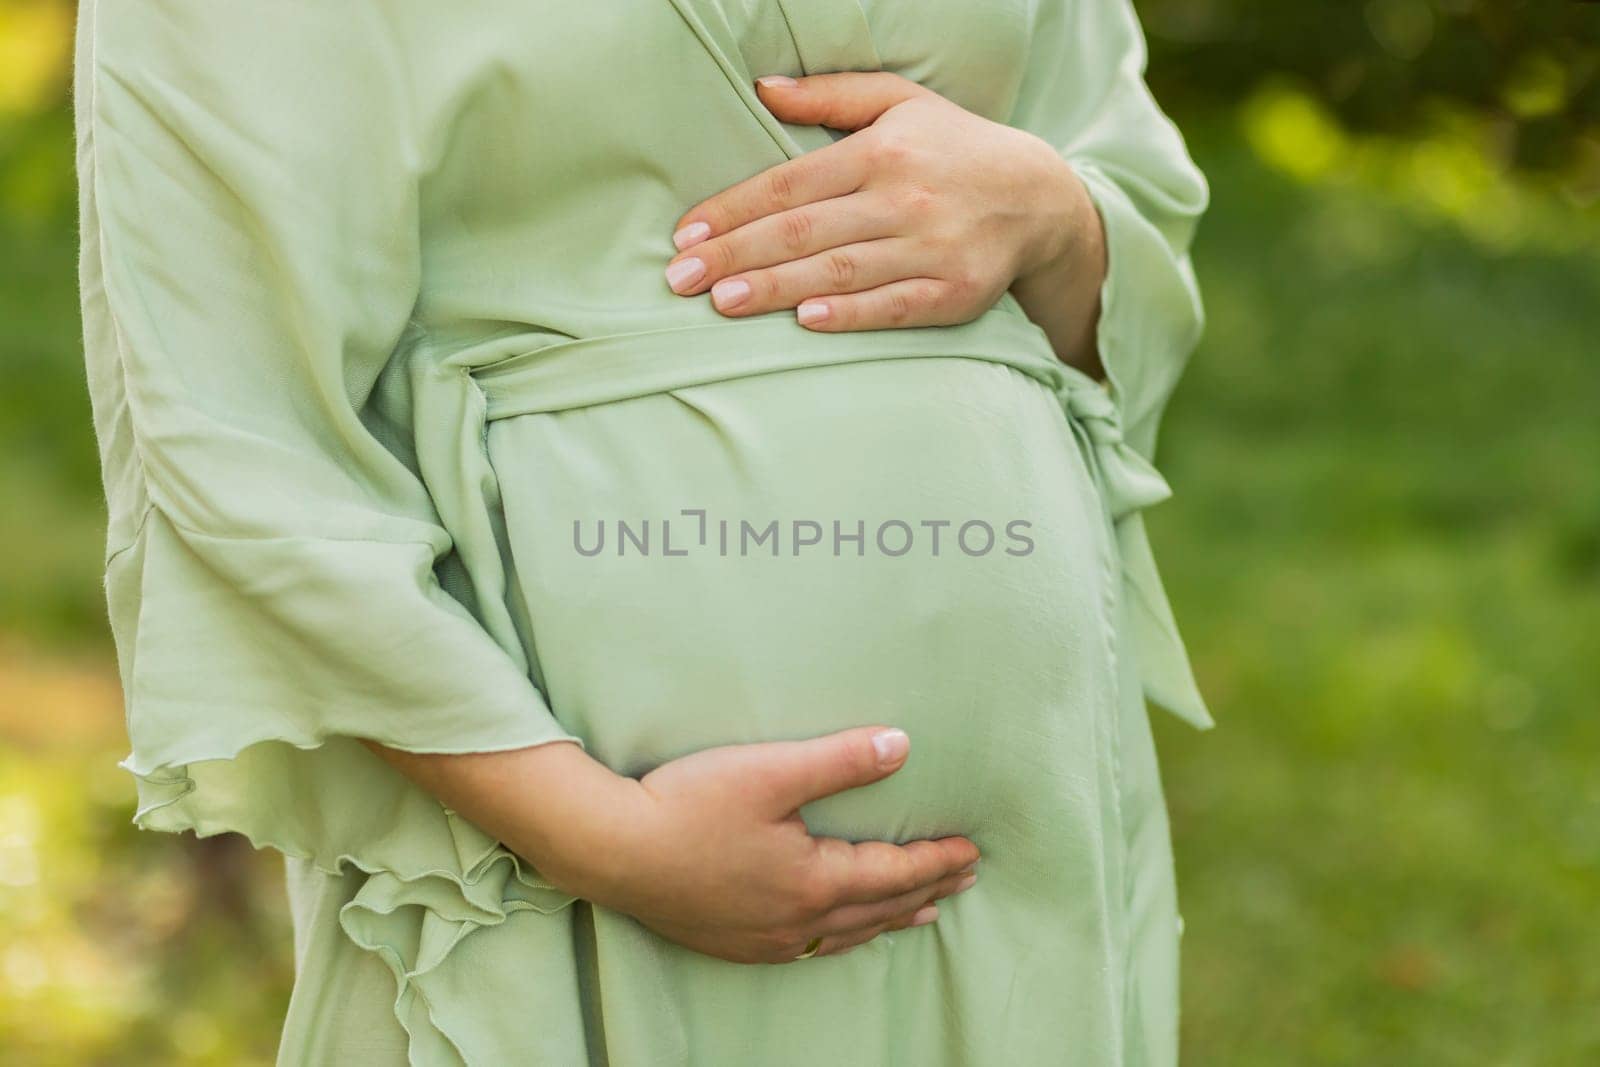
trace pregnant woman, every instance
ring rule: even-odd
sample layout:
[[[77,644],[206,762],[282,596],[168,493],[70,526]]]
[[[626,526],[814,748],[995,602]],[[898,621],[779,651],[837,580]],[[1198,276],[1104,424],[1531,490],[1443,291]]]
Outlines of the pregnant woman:
[[[1142,530],[1140,512],[1169,493],[1151,462],[1158,418],[1197,337],[1201,314],[1187,249],[1207,187],[1143,83],[1144,43],[1128,0],[612,0],[580,4],[372,0],[83,0],[76,78],[85,342],[109,513],[105,583],[122,672],[142,828],[242,835],[285,854],[298,966],[278,1056],[285,1065],[1168,1065],[1176,1059],[1178,918],[1168,831],[1144,699],[1208,726]]]

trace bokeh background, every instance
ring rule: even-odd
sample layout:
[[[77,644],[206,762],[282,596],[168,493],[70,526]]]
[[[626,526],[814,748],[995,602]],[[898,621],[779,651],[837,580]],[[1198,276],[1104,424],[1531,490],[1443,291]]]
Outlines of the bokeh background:
[[[1211,321],[1164,431],[1162,464],[1178,495],[1149,516],[1153,539],[1220,727],[1207,735],[1159,721],[1186,916],[1184,1048],[1190,1064],[1600,1064],[1600,4],[1561,0],[1140,0],[1152,53],[1150,80],[1212,180],[1214,201],[1195,250]],[[229,835],[203,840],[135,831],[119,696],[100,587],[103,519],[77,321],[69,59],[74,7],[59,0],[0,0],[0,774],[0,1062],[24,1064],[269,1064],[292,975],[279,859]]]

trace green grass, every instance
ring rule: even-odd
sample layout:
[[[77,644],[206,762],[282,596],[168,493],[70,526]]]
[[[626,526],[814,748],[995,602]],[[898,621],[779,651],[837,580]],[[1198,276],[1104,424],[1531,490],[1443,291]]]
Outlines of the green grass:
[[[1220,728],[1204,735],[1163,719],[1158,726],[1174,819],[1185,915],[1185,1048],[1189,1064],[1577,1064],[1600,1060],[1600,700],[1600,258],[1534,248],[1497,253],[1357,187],[1300,185],[1263,169],[1226,129],[1193,135],[1216,200],[1196,248],[1211,321],[1170,413],[1160,459],[1178,495],[1150,514],[1151,535]],[[37,882],[0,890],[0,1047],[55,1051],[69,1063],[238,1063],[269,1056],[287,985],[287,927],[273,864],[128,830],[129,789],[107,769],[121,753],[120,722],[104,707],[82,737],[29,748],[16,726],[60,711],[22,700],[0,712],[0,874],[28,819],[51,843]],[[25,632],[48,647],[88,644],[102,676],[109,668],[99,584],[101,517],[77,332],[70,219],[39,228],[7,224],[0,346],[0,483],[10,520],[0,526],[0,632]],[[15,945],[30,940],[99,960],[101,984],[56,989]],[[240,865],[256,879],[238,911],[217,913],[184,886]],[[76,1019],[73,1042],[59,1043],[63,1018]],[[0,658],[0,681],[28,664]],[[192,1005],[175,1020],[159,1007]]]
[[[1600,258],[1531,251],[1497,255],[1356,189],[1301,187],[1265,172],[1228,139],[1196,144],[1216,195],[1196,251],[1210,314],[1207,336],[1171,409],[1160,458],[1177,496],[1150,515],[1153,538],[1220,728],[1204,736],[1169,723],[1159,732],[1174,812],[1185,915],[1186,1050],[1193,1062],[1225,1064],[1554,1064],[1600,1062],[1600,714],[1600,410]]]

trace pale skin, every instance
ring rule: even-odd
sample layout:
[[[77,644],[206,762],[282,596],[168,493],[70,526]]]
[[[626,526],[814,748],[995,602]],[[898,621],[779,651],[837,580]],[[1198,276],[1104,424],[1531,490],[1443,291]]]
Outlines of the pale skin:
[[[1096,341],[1100,292],[1107,268],[1104,229],[1085,187],[1057,150],[1034,134],[975,115],[916,82],[888,72],[842,72],[795,79],[780,76],[757,79],[757,93],[773,115],[787,122],[851,131],[848,137],[752,176],[689,208],[673,226],[678,252],[664,268],[670,288],[687,297],[709,292],[713,306],[729,318],[793,308],[801,325],[824,332],[955,324],[975,319],[1008,289],[1049,338],[1060,360],[1101,378]]]
[[[673,290],[691,298],[709,292],[715,307],[730,318],[789,308],[809,330],[839,331],[951,324],[975,318],[1009,288],[1064,361],[1099,378],[1095,333],[1107,258],[1100,221],[1083,185],[1055,149],[1031,134],[983,119],[897,74],[852,72],[757,82],[761,100],[782,120],[854,131],[849,136],[729,187],[690,208],[674,224]],[[369,748],[523,858],[556,888],[633,917],[665,938],[708,955],[741,963],[787,963],[820,937],[815,956],[842,953],[886,932],[934,921],[940,900],[975,885],[979,850],[968,837],[854,843],[810,834],[798,811],[806,802],[881,780],[905,766],[911,739],[890,725],[866,725],[810,739],[714,747],[663,764],[638,778],[620,775],[570,741],[499,752],[415,755],[366,740]],[[825,305],[821,318],[801,309]]]

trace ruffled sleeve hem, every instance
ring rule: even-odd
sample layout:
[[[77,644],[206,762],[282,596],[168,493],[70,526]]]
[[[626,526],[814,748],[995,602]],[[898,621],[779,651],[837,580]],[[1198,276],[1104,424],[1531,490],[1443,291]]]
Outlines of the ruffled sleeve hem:
[[[340,914],[341,929],[352,942],[382,959],[396,979],[395,1015],[410,1036],[413,1063],[453,1064],[466,1062],[459,1045],[466,1035],[450,1035],[448,1019],[429,1000],[430,981],[442,969],[440,987],[455,985],[446,964],[465,939],[480,929],[498,927],[519,911],[553,916],[578,898],[552,885],[518,855],[456,814],[349,736],[264,739],[182,763],[164,763],[145,768],[131,755],[118,764],[135,776],[139,799],[134,821],[142,829],[166,832],[191,831],[201,838],[227,832],[242,834],[257,849],[272,848],[335,876],[353,866],[368,875]],[[537,739],[515,739],[502,747],[523,747]]]
[[[142,829],[210,836],[231,831],[336,876],[355,866],[366,876],[339,916],[344,936],[385,961],[396,981],[395,1014],[412,1039],[412,1063],[466,1063],[456,1046],[472,1039],[457,1019],[473,1017],[453,994],[472,965],[457,950],[474,931],[502,926],[516,912],[554,916],[576,899],[360,742],[365,738],[411,753],[500,752],[558,741],[584,742],[563,729],[515,658],[485,634],[461,605],[425,583],[435,552],[430,544],[217,539],[180,529],[153,508],[130,546],[109,558],[105,581],[128,711],[131,752],[117,765],[135,777],[138,802],[133,822]],[[556,944],[566,936],[564,921],[546,935]]]

